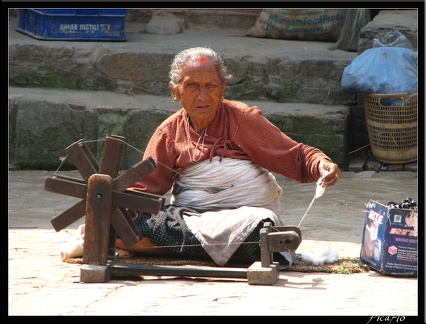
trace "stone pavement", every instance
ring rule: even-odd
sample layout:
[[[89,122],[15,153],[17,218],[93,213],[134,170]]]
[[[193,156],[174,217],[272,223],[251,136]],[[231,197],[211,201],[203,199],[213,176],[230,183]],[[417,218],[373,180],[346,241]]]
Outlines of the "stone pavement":
[[[279,281],[273,286],[248,285],[245,279],[166,277],[148,276],[114,277],[107,283],[80,283],[80,265],[62,262],[59,254],[61,246],[70,241],[79,224],[84,223],[84,217],[64,230],[56,233],[49,221],[76,203],[75,198],[44,191],[44,182],[47,176],[52,176],[53,171],[9,171],[8,216],[9,221],[8,242],[8,313],[10,317],[30,315],[56,315],[60,316],[79,315],[291,315],[303,316],[316,315],[367,316],[360,319],[360,323],[367,323],[370,316],[405,316],[403,323],[413,323],[423,311],[423,304],[418,305],[419,295],[418,278],[387,276],[372,270],[366,273],[350,274],[308,273],[281,271]],[[340,181],[333,187],[327,189],[322,197],[316,199],[300,226],[302,233],[302,241],[297,253],[313,251],[319,244],[326,243],[342,257],[359,257],[367,201],[371,199],[384,203],[401,200],[409,196],[419,202],[417,172],[407,171],[378,172],[372,171],[343,172]],[[298,225],[313,197],[315,190],[315,184],[300,184],[277,175],[278,181],[284,190],[282,219],[288,224]],[[78,175],[75,171],[59,172],[74,177]]]

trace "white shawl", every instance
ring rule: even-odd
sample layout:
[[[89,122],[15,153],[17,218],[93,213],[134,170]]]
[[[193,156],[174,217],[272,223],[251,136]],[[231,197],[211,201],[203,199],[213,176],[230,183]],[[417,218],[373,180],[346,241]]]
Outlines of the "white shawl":
[[[207,160],[194,165],[184,170],[175,180],[176,185],[183,188],[180,194],[172,195],[171,203],[181,206],[209,209],[211,211],[184,215],[184,219],[187,225],[201,243],[203,247],[216,263],[223,266],[246,238],[262,220],[270,219],[276,226],[283,224],[276,214],[280,212],[280,198],[282,191],[275,178],[270,172],[254,164],[250,161],[226,158],[219,162],[219,157],[215,157],[212,162]]]
[[[267,170],[256,165],[250,161],[227,158],[224,158],[220,161],[219,157],[214,157],[211,163],[207,160],[187,168],[176,177],[175,182],[175,186],[179,186],[185,189],[177,196],[173,195],[170,203],[182,206],[194,207],[209,210],[221,210],[227,208],[235,208],[244,206],[263,207],[273,210],[277,214],[281,213],[280,198],[282,194],[282,189],[278,184],[275,177]]]

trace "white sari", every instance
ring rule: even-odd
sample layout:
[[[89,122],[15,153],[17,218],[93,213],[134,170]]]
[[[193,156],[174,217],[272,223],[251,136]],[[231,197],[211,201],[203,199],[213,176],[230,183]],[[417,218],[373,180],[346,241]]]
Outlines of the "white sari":
[[[206,251],[218,265],[225,265],[240,245],[255,228],[261,222],[268,219],[278,226],[283,224],[277,215],[280,211],[280,197],[282,193],[282,189],[278,184],[275,177],[267,170],[260,167],[247,160],[224,158],[219,162],[219,157],[214,157],[212,161],[207,160],[196,164],[186,169],[175,178],[174,192],[181,191],[171,196],[171,203],[180,206],[199,208],[210,210],[202,213],[193,213],[184,215],[184,220],[189,228],[200,242]],[[281,252],[287,259],[292,262],[290,254],[286,252]]]

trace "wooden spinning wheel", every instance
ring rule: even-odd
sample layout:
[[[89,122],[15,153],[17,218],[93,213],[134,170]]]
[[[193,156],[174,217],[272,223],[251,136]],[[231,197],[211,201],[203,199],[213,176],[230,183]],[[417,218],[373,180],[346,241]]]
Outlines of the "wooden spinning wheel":
[[[247,278],[249,284],[273,285],[278,279],[279,274],[278,263],[273,261],[271,252],[288,251],[294,251],[301,242],[301,233],[299,228],[295,226],[272,227],[270,223],[266,223],[260,232],[261,262],[256,262],[246,270],[239,268],[198,268],[172,266],[128,265],[116,264],[116,238],[120,238],[126,247],[130,247],[142,239],[142,235],[132,220],[129,210],[141,211],[153,214],[157,213],[164,207],[165,197],[126,189],[138,180],[148,176],[157,166],[152,157],[139,162],[122,175],[118,175],[118,171],[124,142],[122,137],[112,135],[106,138],[100,167],[82,139],[66,148],[67,156],[75,165],[82,177],[81,179],[57,175],[46,177],[44,190],[83,199],[53,219],[51,223],[56,231],[60,231],[85,215],[85,233],[83,255],[83,265],[80,271],[80,282],[107,282],[112,275],[135,275],[178,276],[238,278]]]
[[[123,138],[116,136],[106,137],[101,164],[100,167],[82,139],[65,148],[69,158],[74,164],[84,180],[59,175],[46,177],[44,190],[83,199],[82,200],[53,219],[51,223],[56,231],[60,231],[85,215],[85,236],[83,254],[83,264],[106,266],[108,261],[115,258],[115,244],[117,236],[122,240],[126,247],[130,247],[143,238],[134,223],[127,209],[141,211],[149,213],[157,213],[164,205],[165,197],[133,191],[126,189],[138,180],[145,177],[156,168],[155,160],[149,158],[138,163],[122,175],[117,176],[123,147]],[[83,276],[83,281],[90,282],[105,281],[103,277],[98,274],[93,277],[88,274]]]

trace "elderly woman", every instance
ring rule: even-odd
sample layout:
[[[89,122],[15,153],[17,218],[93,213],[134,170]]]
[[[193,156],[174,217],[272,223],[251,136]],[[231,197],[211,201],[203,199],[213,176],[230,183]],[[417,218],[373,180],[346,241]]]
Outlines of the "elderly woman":
[[[283,225],[279,217],[282,191],[271,171],[302,183],[316,182],[320,179],[320,184],[325,187],[334,185],[340,176],[340,169],[328,156],[318,149],[292,140],[264,117],[260,109],[241,102],[224,99],[228,78],[224,64],[220,56],[210,48],[197,47],[184,50],[176,55],[171,65],[169,85],[174,102],[181,102],[182,108],[168,118],[156,129],[147,146],[143,158],[153,157],[158,166],[151,174],[137,182],[129,189],[163,195],[172,190],[171,203],[156,215],[140,213],[135,221],[143,236],[158,246],[164,246],[177,253],[198,253],[209,257],[222,266],[232,260],[251,262],[260,260],[259,231],[266,220],[276,225]],[[273,256],[276,260],[292,263],[292,256],[284,252]]]

